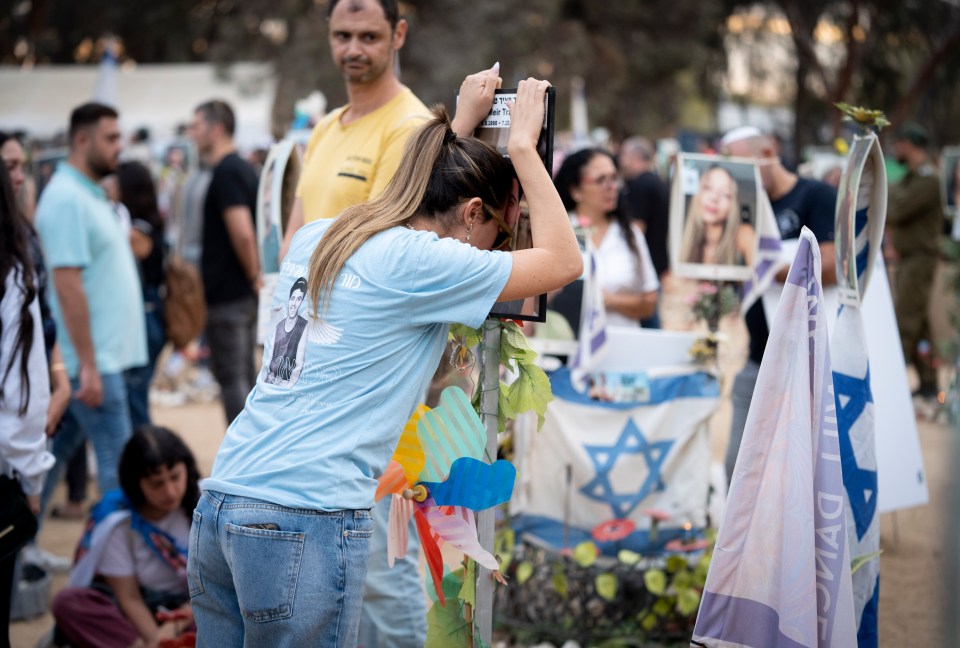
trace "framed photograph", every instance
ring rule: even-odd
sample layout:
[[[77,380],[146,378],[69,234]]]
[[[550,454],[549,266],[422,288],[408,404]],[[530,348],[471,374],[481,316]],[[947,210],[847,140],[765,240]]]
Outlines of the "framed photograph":
[[[301,157],[299,149],[293,141],[285,140],[271,146],[260,176],[256,204],[257,237],[264,283],[260,290],[257,326],[257,338],[260,343],[265,343],[271,326],[275,325],[269,310],[280,270],[279,253],[284,233],[295,198],[295,192],[301,169]]]
[[[947,147],[942,150],[940,165],[940,172],[942,203],[944,207],[944,213],[952,222],[952,238],[960,241],[960,147]]]
[[[505,157],[509,159],[507,148],[510,129],[510,114],[506,104],[516,99],[516,89],[496,90],[491,111],[474,132],[474,136],[489,143]],[[547,303],[546,294],[537,297],[509,302],[497,302],[491,312],[490,317],[540,322],[545,322]],[[544,122],[538,142],[538,153],[548,172],[552,177],[554,150],[555,118],[555,107],[556,95],[555,88],[550,87],[545,98],[545,109]],[[523,207],[521,186],[517,198],[520,209],[513,218],[508,217],[503,229],[509,230],[509,244],[498,249],[512,250],[529,249],[532,245],[532,237],[530,232],[529,213]],[[505,232],[504,240],[508,237]]]
[[[762,188],[759,172],[753,160],[707,155],[679,154],[673,178],[670,205],[670,236],[672,267],[676,276],[712,280],[746,281],[751,277],[751,266],[756,253],[759,204]]]

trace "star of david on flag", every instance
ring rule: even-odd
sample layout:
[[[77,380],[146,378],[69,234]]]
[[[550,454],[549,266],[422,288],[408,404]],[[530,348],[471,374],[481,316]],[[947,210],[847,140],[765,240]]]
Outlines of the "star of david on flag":
[[[582,487],[581,492],[587,497],[608,504],[611,508],[616,519],[626,518],[637,505],[654,490],[664,491],[664,485],[661,479],[661,467],[674,442],[668,440],[649,443],[632,419],[630,419],[615,443],[611,446],[589,445],[584,446],[596,470],[594,478]],[[649,473],[637,491],[623,493],[611,479],[611,472],[621,457],[630,454],[644,455]]]

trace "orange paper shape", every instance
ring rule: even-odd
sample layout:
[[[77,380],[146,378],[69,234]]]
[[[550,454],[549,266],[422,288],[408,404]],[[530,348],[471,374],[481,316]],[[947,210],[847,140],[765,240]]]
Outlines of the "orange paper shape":
[[[403,466],[394,459],[388,465],[384,473],[378,479],[378,486],[375,495],[375,501],[379,502],[384,497],[389,494],[400,494],[408,485]]]

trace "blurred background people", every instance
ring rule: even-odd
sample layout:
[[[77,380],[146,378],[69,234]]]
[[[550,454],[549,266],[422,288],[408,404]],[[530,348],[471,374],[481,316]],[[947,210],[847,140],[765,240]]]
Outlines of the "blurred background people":
[[[597,277],[607,314],[607,325],[640,327],[640,320],[651,317],[656,311],[659,283],[643,233],[623,210],[618,209],[620,190],[620,177],[612,155],[603,149],[585,149],[573,153],[565,159],[555,177],[555,184],[565,207],[581,226],[588,228],[597,254]]]
[[[889,243],[897,267],[893,287],[894,303],[905,360],[917,370],[919,382],[915,395],[921,399],[933,401],[939,392],[936,371],[933,365],[934,354],[928,308],[940,249],[943,215],[938,175],[928,153],[929,139],[927,132],[919,124],[908,123],[898,131],[894,146],[894,155],[899,162],[907,167],[907,173],[898,184],[890,186],[886,222],[890,234]]]
[[[669,268],[668,239],[669,217],[669,185],[658,175],[656,167],[656,149],[651,141],[642,137],[630,137],[621,144],[618,159],[621,174],[625,182],[623,193],[624,207],[643,232],[658,279],[662,283]],[[662,284],[658,291],[658,308],[652,316],[641,321],[643,328],[660,328],[659,307],[659,297],[662,291]]]

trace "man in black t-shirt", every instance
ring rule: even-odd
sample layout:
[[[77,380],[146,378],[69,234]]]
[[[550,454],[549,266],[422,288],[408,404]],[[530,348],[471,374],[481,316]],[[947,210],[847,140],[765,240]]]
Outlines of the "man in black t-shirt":
[[[257,292],[262,281],[256,240],[254,216],[258,180],[252,166],[237,155],[233,140],[235,121],[233,110],[224,101],[214,100],[197,106],[191,126],[191,134],[206,165],[213,169],[203,206],[201,270],[207,307],[206,339],[210,349],[211,369],[220,386],[222,400],[228,424],[240,413],[256,379],[254,355],[257,306]]]
[[[770,200],[782,239],[797,239],[804,225],[811,230],[819,242],[822,262],[822,285],[836,284],[836,267],[834,253],[834,228],[837,191],[825,183],[800,177],[786,169],[781,163],[774,140],[752,127],[741,127],[730,132],[721,140],[723,154],[755,159],[759,167],[763,187]],[[749,336],[749,357],[744,367],[735,379],[731,395],[733,414],[730,437],[725,460],[728,480],[732,475],[760,365],[769,335],[768,323],[763,310],[762,300],[757,300],[744,316]],[[786,277],[786,269],[777,278],[782,282]]]
[[[655,171],[655,149],[650,141],[641,137],[631,137],[624,141],[620,148],[619,163],[621,172],[626,182],[623,197],[626,203],[626,207],[631,217],[638,220],[645,236],[653,265],[659,278],[669,269],[667,241],[669,210],[669,191],[666,183]],[[641,323],[644,328],[660,328],[659,312]]]

